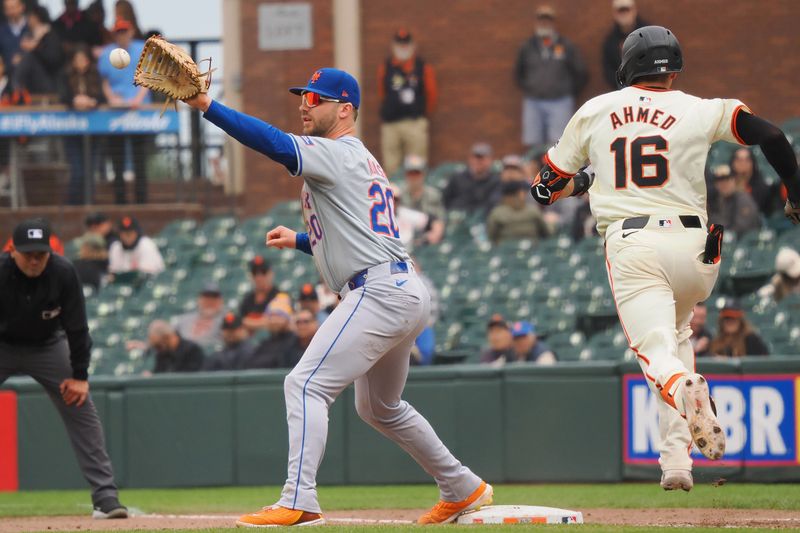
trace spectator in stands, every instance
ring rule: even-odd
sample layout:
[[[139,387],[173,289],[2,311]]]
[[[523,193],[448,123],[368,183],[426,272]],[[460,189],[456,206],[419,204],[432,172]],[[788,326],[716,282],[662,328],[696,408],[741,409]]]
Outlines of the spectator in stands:
[[[559,139],[574,110],[576,97],[586,84],[588,80],[587,70],[575,45],[556,31],[556,14],[552,6],[542,5],[536,9],[535,33],[519,50],[514,71],[515,81],[524,94],[522,117],[522,142],[526,147],[553,143]]]
[[[316,286],[316,292],[320,302],[320,306],[322,310],[330,315],[339,303],[339,295],[333,291],[321,280]]]
[[[78,0],[64,0],[64,11],[53,23],[53,28],[59,36],[61,41],[64,52],[68,57],[72,54],[77,46],[83,46],[90,50],[90,47],[102,44],[102,34],[97,26],[91,21],[88,13],[80,10]]]
[[[0,107],[4,107],[22,105],[29,105],[31,101],[30,93],[24,88],[15,88],[10,73],[11,69],[7,69],[4,61],[0,55]]]
[[[87,111],[95,109],[104,102],[104,97],[100,75],[93,63],[89,48],[83,44],[75,44],[73,49],[71,63],[65,70],[59,85],[61,102],[72,109],[79,111]],[[67,201],[71,205],[78,205],[89,203],[93,197],[95,172],[97,165],[96,139],[88,139],[89,147],[88,170],[85,165],[84,136],[65,136],[64,141],[65,150],[70,166],[70,178]]]
[[[113,242],[109,252],[109,270],[112,274],[133,273],[139,273],[147,275],[156,275],[163,271],[165,267],[163,259],[159,250],[154,241],[143,233],[137,220],[130,217],[125,217],[120,221],[119,232],[119,241]]]
[[[115,20],[124,20],[130,23],[133,29],[133,36],[135,39],[142,40],[145,38],[143,33],[138,23],[137,17],[132,3],[128,0],[117,0],[114,7],[114,15]]]
[[[530,185],[525,181],[510,181],[502,184],[502,191],[503,195],[502,202],[491,211],[487,221],[487,235],[492,244],[496,245],[505,240],[512,240],[529,239],[535,241],[547,237],[549,231],[539,208],[529,203],[527,199],[530,195]]]
[[[768,185],[761,174],[751,148],[747,147],[739,147],[731,155],[730,162],[730,169],[736,181],[737,190],[750,194],[758,207],[761,213],[768,216],[783,206],[779,191],[780,183],[773,186]]]
[[[169,323],[162,320],[154,320],[148,328],[148,343],[155,356],[155,362],[152,373],[180,372],[191,372],[201,370],[204,363],[204,354],[202,348],[193,342],[182,338]]]
[[[433,364],[436,340],[434,327],[440,317],[440,299],[438,290],[433,282],[422,270],[421,264],[417,258],[411,257],[419,278],[425,286],[429,293],[431,310],[427,326],[423,330],[417,338],[411,352],[411,365],[428,365]]]
[[[118,18],[113,26],[114,42],[104,47],[98,60],[98,69],[103,80],[103,92],[108,104],[113,107],[130,108],[134,109],[151,102],[150,91],[143,87],[135,87],[131,82],[145,42],[134,38],[135,28],[128,20]],[[147,182],[146,171],[147,149],[150,139],[145,135],[113,135],[108,137],[108,147],[114,174],[114,194],[116,204],[124,204],[126,200],[124,174],[126,170],[126,147],[130,146],[135,182],[135,199],[137,203],[145,203],[147,199]],[[130,64],[121,70],[111,66],[109,56],[111,51],[117,47],[125,49],[130,55]]]
[[[306,283],[301,288],[298,297],[298,306],[301,311],[309,311],[315,318],[319,324],[323,323],[330,313],[329,311],[322,309],[317,293],[316,289],[312,283]]]
[[[618,87],[616,72],[621,63],[621,50],[625,38],[635,29],[651,25],[639,17],[635,0],[612,0],[612,14],[614,21],[614,25],[605,38],[602,49],[603,72],[605,80],[609,88],[615,91]]]
[[[237,370],[245,368],[255,349],[255,345],[250,337],[250,331],[243,325],[241,317],[229,311],[224,316],[221,326],[221,332],[224,345],[221,350],[205,360],[204,370]]]
[[[515,154],[510,154],[502,157],[502,169],[500,175],[501,182],[515,182],[524,181],[530,183],[532,177],[528,174],[525,162],[521,157]]]
[[[577,205],[572,212],[570,235],[575,242],[579,241],[585,238],[597,236],[596,221],[591,211],[588,195],[584,195],[578,197],[568,198],[561,201],[574,200]]]
[[[56,93],[58,88],[58,79],[64,63],[64,57],[61,42],[57,33],[51,29],[49,13],[43,5],[31,9],[27,17],[28,27],[21,40],[19,50],[12,60],[14,64],[14,72],[13,79],[16,87],[26,89],[32,94],[49,94]]]
[[[221,327],[225,313],[223,296],[217,283],[210,282],[205,284],[198,295],[196,310],[176,317],[172,320],[173,325],[180,336],[196,343],[202,347],[206,353],[212,353],[218,350],[222,343],[222,334]]]
[[[403,28],[396,32],[392,44],[392,53],[378,68],[377,82],[379,100],[380,100],[382,163],[388,176],[392,176],[398,169],[406,156],[413,155],[428,159],[429,130],[428,118],[436,107],[437,89],[433,67],[416,54],[416,45],[410,33]]]
[[[104,239],[100,236],[96,234],[88,234],[80,238],[78,257],[73,263],[82,284],[90,286],[97,291],[104,283],[108,268],[108,250]]]
[[[3,0],[3,9],[4,19],[0,24],[0,52],[9,74],[13,79],[14,57],[20,52],[20,44],[24,35],[28,29],[28,24],[25,3],[21,0]]]
[[[266,329],[267,324],[265,313],[267,306],[280,292],[274,286],[274,273],[271,269],[270,264],[260,255],[254,257],[249,264],[251,279],[254,288],[244,295],[239,307],[239,313],[243,318],[243,323],[252,331],[258,329]]]
[[[422,331],[417,338],[411,350],[410,358],[410,364],[414,366],[425,366],[433,364],[435,352],[435,332],[432,325],[428,325]]]
[[[734,232],[738,236],[761,227],[761,221],[758,208],[750,195],[737,189],[736,180],[732,174],[729,166],[721,165],[713,169],[714,185],[717,194],[714,199],[709,199],[708,212],[710,222],[723,225],[726,230]]]
[[[767,346],[746,318],[744,312],[736,301],[727,301],[720,313],[717,334],[711,342],[710,349],[710,354],[720,356],[734,357],[768,355],[769,351]]]
[[[513,361],[515,356],[513,348],[513,338],[509,326],[501,314],[493,314],[489,322],[487,328],[487,336],[489,348],[482,353],[480,360],[483,363],[493,363],[498,365],[502,365],[507,361]]]
[[[11,183],[9,166],[10,158],[10,140],[6,137],[0,137],[0,193],[5,196],[9,196]],[[0,108],[15,105],[14,100],[15,93],[10,79],[5,68],[5,64],[0,54]]]
[[[758,290],[758,295],[765,298],[772,298],[775,302],[779,302],[790,295],[800,295],[800,254],[793,249],[786,247],[782,247],[778,252],[775,259],[775,267],[776,273],[767,285]]]
[[[312,339],[319,327],[319,322],[316,317],[311,311],[303,309],[294,314],[294,319],[296,339],[295,351],[297,355],[292,355],[290,360],[299,359],[308,347]]]
[[[543,165],[544,154],[546,156],[546,150],[536,150],[530,157],[527,161],[526,170],[527,175],[531,181],[540,171]]]
[[[487,142],[477,142],[471,148],[467,163],[467,168],[463,171],[452,175],[442,193],[442,197],[445,208],[449,210],[461,210],[469,212],[487,212],[500,200],[500,182],[499,175],[492,170],[492,148]]]
[[[114,231],[111,219],[104,212],[92,212],[86,216],[84,222],[86,230],[85,231],[84,236],[90,234],[96,234],[102,237],[106,244],[108,250],[114,242],[119,240],[119,235]]]
[[[88,26],[90,27],[89,33],[93,37],[88,43],[92,48],[93,56],[98,59],[103,47],[113,41],[113,35],[105,26],[105,9],[102,0],[95,0],[83,11]]]
[[[267,327],[270,333],[270,337],[261,342],[256,348],[254,353],[248,364],[248,368],[292,368],[299,360],[302,354],[299,350],[296,336],[292,331],[292,309],[290,300],[287,295],[282,294],[274,299],[267,307],[266,315],[268,319]]]
[[[694,307],[692,316],[689,323],[692,333],[690,339],[694,352],[696,356],[706,356],[710,355],[710,347],[712,336],[706,326],[707,318],[707,308],[704,302],[699,302]]]
[[[444,222],[420,211],[406,207],[402,201],[402,194],[396,186],[391,186],[394,199],[395,222],[399,231],[400,240],[410,253],[415,246],[424,246],[430,244],[438,244],[444,236]]]
[[[0,107],[4,107],[17,104],[14,101],[14,91],[11,80],[5,67],[5,63],[0,55]]]
[[[546,343],[538,338],[535,327],[532,323],[525,321],[521,321],[513,324],[511,331],[513,347],[513,357],[512,361],[521,362],[533,362],[540,365],[553,365],[557,360],[556,355]]]
[[[441,192],[437,188],[426,184],[426,160],[414,154],[406,157],[404,161],[405,181],[401,189],[401,193],[399,197],[404,205],[408,208],[423,212],[434,219],[440,221],[443,227],[446,215]]]

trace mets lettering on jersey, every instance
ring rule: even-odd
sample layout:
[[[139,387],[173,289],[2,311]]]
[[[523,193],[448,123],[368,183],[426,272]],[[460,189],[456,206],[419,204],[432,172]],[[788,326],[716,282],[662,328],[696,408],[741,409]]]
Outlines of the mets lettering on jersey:
[[[716,404],[719,423],[726,432],[727,446],[724,460],[712,462],[704,459],[695,449],[692,454],[696,465],[721,466],[729,465],[742,466],[795,466],[800,464],[798,413],[800,409],[800,374],[775,374],[771,375],[706,375],[711,385],[711,394]],[[659,435],[657,400],[651,393],[643,377],[639,375],[625,375],[623,382],[623,457],[626,464],[657,464]]]

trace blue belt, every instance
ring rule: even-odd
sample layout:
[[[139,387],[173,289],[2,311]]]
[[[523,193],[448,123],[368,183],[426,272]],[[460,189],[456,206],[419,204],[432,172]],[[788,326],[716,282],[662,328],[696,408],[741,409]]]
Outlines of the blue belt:
[[[363,286],[366,282],[367,274],[369,269],[365,269],[355,274],[348,282],[348,286],[350,290],[354,290]],[[390,274],[408,273],[409,271],[407,262],[392,262],[390,265]]]

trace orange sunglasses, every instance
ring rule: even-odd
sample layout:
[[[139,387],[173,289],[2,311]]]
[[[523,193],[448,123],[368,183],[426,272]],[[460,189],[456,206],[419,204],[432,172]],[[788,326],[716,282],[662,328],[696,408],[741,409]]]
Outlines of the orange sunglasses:
[[[316,107],[324,101],[329,102],[341,103],[341,100],[333,99],[321,96],[317,93],[306,91],[301,94],[301,98],[307,107],[312,108]]]

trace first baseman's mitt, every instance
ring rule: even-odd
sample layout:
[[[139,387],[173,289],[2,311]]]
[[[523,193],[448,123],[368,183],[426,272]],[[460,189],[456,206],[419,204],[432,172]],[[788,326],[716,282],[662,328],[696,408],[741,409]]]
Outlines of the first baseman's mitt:
[[[207,92],[211,79],[211,69],[201,74],[197,65],[188,53],[178,46],[165,40],[159,35],[154,35],[146,41],[134,75],[134,85],[142,86],[154,91],[162,93],[168,97],[167,104],[171,99],[182,100]]]

